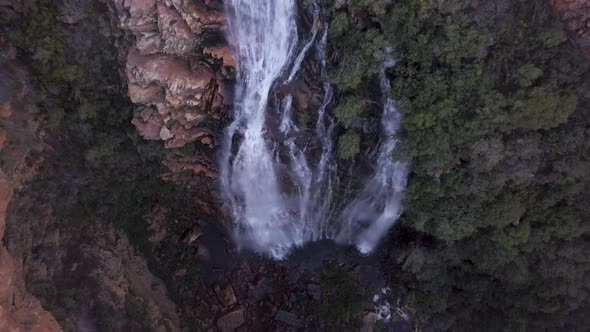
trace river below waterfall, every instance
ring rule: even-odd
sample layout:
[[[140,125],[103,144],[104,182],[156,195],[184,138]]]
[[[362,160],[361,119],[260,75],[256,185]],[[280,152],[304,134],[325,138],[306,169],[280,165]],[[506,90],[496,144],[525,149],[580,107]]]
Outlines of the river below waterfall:
[[[298,28],[298,8],[295,0],[229,0],[225,2],[228,21],[228,39],[238,62],[233,120],[225,130],[220,156],[221,192],[231,213],[233,237],[237,246],[282,259],[295,247],[321,240],[333,240],[339,243],[353,245],[364,254],[370,253],[399,216],[407,172],[405,164],[391,160],[391,154],[396,144],[394,136],[399,126],[400,116],[389,96],[389,84],[384,70],[393,63],[385,51],[381,83],[383,106],[381,137],[377,153],[373,157],[374,171],[363,180],[364,186],[358,193],[352,192],[345,197],[335,198],[335,189],[339,184],[339,164],[334,151],[337,125],[329,112],[337,96],[329,81],[322,82],[324,98],[311,116],[313,126],[303,127],[297,123],[293,98],[290,88],[304,72],[301,65],[307,61],[315,61],[321,68],[321,77],[325,77],[328,39],[328,27],[317,4],[312,4],[309,9],[312,24],[304,37]],[[279,95],[280,101],[268,102]],[[277,95],[277,90],[288,92]]]

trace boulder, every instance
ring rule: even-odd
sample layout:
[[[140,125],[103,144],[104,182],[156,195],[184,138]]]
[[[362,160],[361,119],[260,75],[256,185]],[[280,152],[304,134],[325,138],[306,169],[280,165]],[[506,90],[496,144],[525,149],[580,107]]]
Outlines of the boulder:
[[[229,285],[224,288],[223,288],[219,294],[221,298],[221,299],[225,306],[230,306],[237,303],[237,299],[232,286],[230,285]]]
[[[321,287],[318,285],[312,284],[308,284],[307,288],[307,292],[310,297],[316,301],[319,301],[321,298],[321,292],[322,294]]]
[[[202,235],[203,233],[202,229],[200,228],[198,224],[194,224],[185,235],[184,237],[184,241],[189,245],[190,245]]]
[[[243,308],[239,308],[226,314],[217,320],[217,327],[223,332],[229,332],[234,331],[244,323],[245,321]]]
[[[161,139],[165,141],[171,139],[173,136],[170,131],[166,126],[162,126],[160,130],[159,136]]]
[[[275,320],[280,321],[286,324],[293,326],[300,326],[301,322],[295,314],[282,310],[278,310],[275,316]]]

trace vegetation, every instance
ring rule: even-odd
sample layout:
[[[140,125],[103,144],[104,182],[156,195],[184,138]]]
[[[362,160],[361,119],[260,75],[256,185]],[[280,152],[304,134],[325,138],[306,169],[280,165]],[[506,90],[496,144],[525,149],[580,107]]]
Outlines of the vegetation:
[[[336,117],[339,123],[340,124],[346,127],[351,127],[354,123],[362,114],[365,106],[363,101],[357,95],[351,95],[353,96],[344,97],[334,111]]]
[[[187,205],[188,195],[171,183],[162,181],[159,177],[163,170],[161,161],[165,154],[161,142],[147,142],[140,138],[130,123],[133,110],[130,102],[124,94],[118,70],[112,70],[119,66],[117,51],[113,40],[105,37],[104,29],[110,29],[110,20],[106,6],[97,3],[88,17],[79,25],[72,29],[58,21],[57,4],[50,0],[36,0],[0,4],[0,25],[18,49],[20,59],[29,66],[34,97],[28,107],[47,133],[49,147],[43,157],[45,161],[31,185],[22,193],[18,201],[32,200],[40,203],[26,210],[20,209],[7,223],[7,237],[12,240],[7,247],[16,246],[27,230],[45,229],[62,235],[58,248],[46,248],[42,234],[32,238],[39,243],[29,259],[56,270],[69,260],[80,259],[78,251],[81,245],[100,241],[93,232],[102,223],[111,223],[125,231],[133,244],[149,258],[152,252],[145,216],[157,202],[173,207]],[[85,272],[58,271],[44,280],[27,280],[27,287],[58,320],[66,330],[75,330],[74,312],[90,309],[100,330],[111,331],[113,324],[124,323],[129,330],[144,330],[150,323],[145,320],[145,309],[140,304],[141,299],[129,299],[122,314],[108,302],[108,294],[102,297],[96,293],[103,291],[89,275],[91,270],[99,266],[96,262],[84,259]],[[47,213],[54,215],[48,225],[36,226],[37,222],[48,219]],[[194,153],[194,147],[187,146],[181,153],[187,154]],[[79,43],[80,33],[90,43]]]
[[[360,138],[357,132],[353,130],[348,130],[339,138],[338,145],[338,154],[341,159],[351,159],[356,156],[359,152]]]
[[[339,125],[338,154],[341,159],[350,161],[375,139],[371,129],[381,110],[378,84],[385,48],[392,47],[398,63],[386,73],[392,82],[392,96],[404,116],[395,157],[410,162],[411,170],[400,227],[391,233],[383,263],[389,278],[407,306],[415,310],[417,321],[436,330],[578,330],[589,325],[590,289],[590,181],[590,64],[570,44],[562,26],[541,0],[504,0],[493,1],[351,0],[337,9],[332,0],[322,0],[331,21],[329,77],[336,87],[338,104],[333,111]],[[50,154],[29,192],[56,214],[56,226],[77,236],[62,239],[75,255],[79,244],[92,237],[84,223],[116,222],[145,253],[150,251],[144,215],[155,202],[183,204],[187,198],[174,186],[159,180],[162,145],[143,142],[129,125],[132,109],[127,99],[120,95],[116,51],[109,40],[91,40],[91,46],[72,50],[66,40],[74,34],[57,21],[54,1],[35,0],[0,6],[0,23],[31,67],[38,93],[31,111],[44,120],[59,153]],[[358,322],[363,295],[350,274],[330,268],[321,276],[322,298],[317,310],[335,328],[351,327]],[[76,279],[77,273],[68,273],[37,284],[27,279],[27,286],[61,322],[96,292],[88,279]],[[128,328],[142,330],[150,325],[140,299],[129,298],[125,304]],[[38,247],[31,257],[50,267],[58,259],[57,248]],[[47,207],[41,206],[21,214],[22,227],[31,229]],[[107,16],[89,15],[84,28],[93,29],[109,26]],[[185,257],[193,283],[177,286],[178,290],[196,285],[197,268]],[[96,317],[110,317],[112,308],[97,306]],[[175,242],[161,249],[172,257],[179,247]],[[194,144],[179,151],[186,155],[194,154]],[[310,121],[306,112],[298,120],[301,126]],[[107,318],[98,325],[108,331],[111,325]],[[89,30],[83,36],[102,36],[97,31]],[[14,231],[15,223],[8,223],[7,234]]]
[[[460,1],[431,2],[416,0],[394,1],[351,1],[348,7],[331,11],[333,59],[331,73],[343,101],[339,109],[348,107],[350,98],[368,99],[378,83],[377,73],[385,46],[393,46],[398,64],[387,73],[392,82],[392,94],[404,116],[399,148],[394,157],[407,160],[412,166],[400,228],[393,233],[384,265],[390,267],[392,284],[398,285],[408,305],[416,310],[419,319],[436,330],[459,330],[480,329],[484,321],[488,330],[559,330],[588,326],[589,289],[590,265],[589,249],[590,213],[586,203],[589,199],[590,145],[588,113],[590,82],[589,63],[569,42],[562,26],[543,1]],[[344,125],[363,120],[360,114],[339,122]],[[358,56],[368,60],[350,65]]]
[[[339,331],[343,329],[359,328],[361,321],[361,315],[366,306],[365,300],[367,296],[359,289],[357,281],[351,272],[342,269],[334,266],[328,266],[320,272],[320,286],[322,291],[321,302],[317,305],[316,314],[328,323],[328,331]]]

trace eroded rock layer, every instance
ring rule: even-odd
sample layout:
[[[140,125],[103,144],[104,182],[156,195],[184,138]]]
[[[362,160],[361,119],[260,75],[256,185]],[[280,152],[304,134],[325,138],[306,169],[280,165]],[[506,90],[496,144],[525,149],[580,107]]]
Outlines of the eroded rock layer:
[[[142,1],[114,0],[113,5],[117,23],[122,30],[127,32],[133,41],[127,50],[120,50],[127,55],[125,68],[129,97],[138,107],[133,123],[144,138],[151,140],[164,140],[166,148],[180,148],[193,141],[208,147],[215,147],[215,134],[210,130],[217,127],[225,106],[230,101],[227,81],[231,78],[235,62],[223,39],[224,19],[221,4],[216,1],[172,1],[148,0]]]
[[[119,47],[119,52],[129,97],[136,106],[132,123],[144,139],[162,141],[166,149],[184,150],[168,157],[163,163],[170,171],[162,177],[193,192],[196,205],[215,218],[221,220],[220,203],[216,193],[217,168],[214,156],[218,138],[226,122],[232,100],[234,69],[237,63],[232,56],[225,38],[225,20],[222,1],[154,0],[114,0],[109,2],[114,23],[126,37]]]

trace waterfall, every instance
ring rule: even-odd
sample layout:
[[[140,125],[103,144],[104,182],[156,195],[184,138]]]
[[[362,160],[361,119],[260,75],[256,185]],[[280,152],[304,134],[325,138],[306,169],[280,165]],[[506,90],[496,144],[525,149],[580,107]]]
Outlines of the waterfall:
[[[294,120],[294,97],[290,94],[274,96],[281,99],[269,106],[269,97],[275,86],[290,86],[313,46],[324,78],[325,74],[328,27],[326,23],[322,24],[321,38],[317,38],[320,27],[320,10],[317,4],[312,5],[313,24],[308,37],[300,44],[296,23],[297,6],[294,0],[225,0],[228,23],[228,39],[238,62],[233,120],[225,130],[220,153],[220,179],[221,191],[228,209],[232,213],[233,237],[239,248],[247,248],[282,260],[294,246],[327,238],[355,245],[363,252],[370,252],[399,214],[402,194],[405,184],[405,165],[391,161],[389,157],[396,143],[392,135],[398,130],[400,116],[391,100],[386,100],[382,119],[383,135],[375,174],[368,180],[364,190],[340,213],[335,212],[334,188],[338,186],[337,165],[334,155],[334,138],[335,124],[328,111],[333,95],[333,87],[327,82],[323,83],[324,98],[314,114],[317,118],[313,128],[299,127]],[[390,84],[382,74],[382,90],[387,96]],[[370,208],[368,216],[362,209]]]
[[[366,182],[362,190],[345,208],[341,216],[343,227],[335,240],[346,243],[354,243],[362,254],[371,252],[388,230],[399,217],[402,211],[401,205],[406,184],[408,169],[407,163],[392,160],[392,155],[397,143],[395,136],[399,129],[401,121],[401,114],[395,107],[394,101],[389,98],[391,87],[385,72],[387,68],[394,66],[395,62],[391,56],[392,49],[388,48],[386,52],[380,77],[380,85],[384,103],[384,107],[381,120],[381,132],[382,138],[377,156],[375,172]]]
[[[263,252],[269,252],[276,257],[284,256],[289,247],[296,243],[300,243],[287,197],[281,191],[274,158],[274,149],[266,138],[266,115],[269,93],[274,82],[286,68],[298,42],[295,18],[296,7],[295,0],[272,1],[268,0],[229,0],[225,2],[229,20],[229,38],[238,61],[236,101],[234,111],[234,120],[226,130],[221,162],[220,175],[222,189],[232,211],[236,226],[235,236],[238,243]],[[240,141],[236,152],[233,151],[232,142],[237,136]]]
[[[313,24],[312,29],[311,36],[302,49],[296,58],[292,69],[287,80],[287,83],[291,82],[297,73],[309,49],[313,43],[316,37],[318,30],[319,10],[319,6],[314,3],[313,6],[314,9],[313,14]]]

